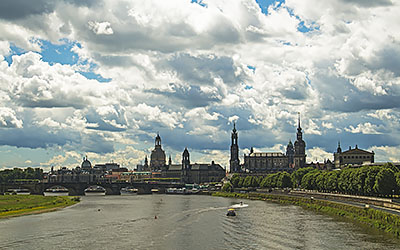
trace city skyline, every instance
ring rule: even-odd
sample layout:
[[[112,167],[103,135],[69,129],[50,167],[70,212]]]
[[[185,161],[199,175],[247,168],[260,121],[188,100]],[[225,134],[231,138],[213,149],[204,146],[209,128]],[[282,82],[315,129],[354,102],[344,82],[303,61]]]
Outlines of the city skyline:
[[[225,167],[229,166],[230,132],[235,121],[239,134],[240,160],[251,147],[261,151],[284,151],[289,139],[293,141],[297,123],[297,112],[301,113],[302,126],[307,147],[307,162],[332,159],[339,140],[343,149],[356,146],[374,152],[376,161],[400,161],[400,69],[400,18],[397,13],[400,8],[400,3],[388,0],[374,1],[352,0],[316,1],[224,0],[150,1],[56,1],[41,0],[34,3],[17,0],[5,0],[0,3],[0,158],[0,168],[30,166],[48,169],[53,165],[75,167],[85,154],[95,163],[114,161],[126,167],[134,167],[150,154],[158,130],[162,138],[164,150],[171,154],[173,162],[179,162],[184,147],[190,148],[192,162],[206,162],[214,160]]]

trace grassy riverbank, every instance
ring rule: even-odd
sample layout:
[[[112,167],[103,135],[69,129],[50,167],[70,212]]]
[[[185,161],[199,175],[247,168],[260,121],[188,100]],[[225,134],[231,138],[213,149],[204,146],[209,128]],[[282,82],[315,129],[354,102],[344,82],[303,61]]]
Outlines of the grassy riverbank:
[[[400,238],[400,217],[381,211],[369,208],[361,208],[328,201],[314,200],[307,198],[285,196],[277,195],[254,193],[241,194],[239,193],[233,193],[217,192],[212,194],[216,196],[240,198],[249,199],[269,201],[284,204],[292,204],[300,206],[304,208],[335,216],[338,216],[350,219],[367,225],[393,234],[398,238]]]
[[[57,196],[49,196],[49,197],[38,195],[0,195],[0,219],[10,217],[31,214],[53,211],[57,209],[66,207],[75,204],[79,202],[79,197]]]

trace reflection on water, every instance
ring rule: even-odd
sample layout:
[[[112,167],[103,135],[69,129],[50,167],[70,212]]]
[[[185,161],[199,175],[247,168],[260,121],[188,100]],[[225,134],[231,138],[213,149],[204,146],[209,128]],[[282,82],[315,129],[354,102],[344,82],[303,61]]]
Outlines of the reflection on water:
[[[354,249],[396,249],[399,241],[385,234],[358,226],[351,223],[314,213],[295,206],[284,206],[261,201],[245,201],[250,205],[246,208],[236,209],[237,217],[227,217],[226,212],[228,207],[240,201],[227,198],[204,196],[155,195],[133,195],[131,196],[83,196],[80,204],[55,212],[0,220],[0,249],[165,249]]]

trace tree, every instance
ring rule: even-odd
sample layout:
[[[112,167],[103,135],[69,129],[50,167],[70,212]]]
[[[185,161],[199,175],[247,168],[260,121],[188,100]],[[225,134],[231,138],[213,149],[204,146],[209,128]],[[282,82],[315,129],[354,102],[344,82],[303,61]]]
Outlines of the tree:
[[[277,186],[280,188],[288,188],[293,186],[292,180],[290,174],[286,172],[282,172],[280,173],[279,174],[278,180],[277,182]]]
[[[304,175],[305,175],[311,171],[316,170],[312,167],[309,167],[305,168],[301,168],[293,172],[291,176],[293,185],[293,187],[299,187],[301,184],[302,179]]]
[[[364,193],[369,195],[374,194],[374,192],[375,178],[381,167],[379,166],[371,166],[373,167],[368,167],[366,176],[364,184]]]
[[[397,187],[396,178],[395,180],[394,172],[389,168],[382,168],[378,173],[376,176],[375,181],[373,188],[373,189],[377,194],[388,195],[392,194]]]
[[[338,175],[338,171],[330,171],[332,172],[328,172],[326,179],[325,186],[326,190],[330,192],[335,191],[337,191]]]
[[[223,192],[233,192],[233,187],[231,183],[227,182],[228,183],[225,183],[222,189]]]
[[[252,180],[252,176],[246,176],[243,182],[243,187],[251,187]]]
[[[235,188],[239,187],[240,176],[238,174],[234,174],[231,179],[230,181],[233,187]]]

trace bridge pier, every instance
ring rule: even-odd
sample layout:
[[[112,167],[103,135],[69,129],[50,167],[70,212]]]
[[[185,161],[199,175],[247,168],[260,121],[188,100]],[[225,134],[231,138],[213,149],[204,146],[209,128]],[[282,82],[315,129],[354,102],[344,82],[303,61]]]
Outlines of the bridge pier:
[[[152,194],[151,189],[151,187],[149,186],[140,186],[142,187],[138,187],[138,191],[137,194]]]
[[[86,189],[84,188],[79,187],[77,188],[69,188],[68,191],[68,195],[71,196],[84,196],[85,194],[84,190]]]
[[[122,194],[120,192],[120,186],[118,185],[111,185],[113,186],[105,187],[106,191],[106,195],[118,195]]]

